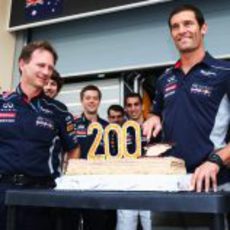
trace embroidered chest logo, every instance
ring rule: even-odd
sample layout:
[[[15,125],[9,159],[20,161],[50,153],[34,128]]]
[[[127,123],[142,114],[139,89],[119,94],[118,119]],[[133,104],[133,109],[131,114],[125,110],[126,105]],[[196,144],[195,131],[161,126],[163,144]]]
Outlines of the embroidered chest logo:
[[[212,76],[216,76],[216,73],[215,72],[207,71],[202,69],[201,71],[200,69],[200,73],[204,76],[211,77]]]
[[[177,80],[175,75],[173,75],[167,78],[167,82],[164,88],[164,98],[166,98],[174,94],[175,94],[176,90],[177,90],[178,86]]]
[[[15,123],[16,113],[16,111],[13,103],[11,102],[6,102],[4,103],[3,103],[0,109],[0,123]]]
[[[174,75],[171,76],[167,78],[167,83],[172,84],[172,83],[176,83],[177,81],[176,76]]]
[[[13,109],[14,108],[14,104],[10,102],[5,102],[7,103],[3,103],[2,107],[4,108],[2,109]]]
[[[54,125],[53,121],[47,118],[46,118],[39,116],[38,118],[37,116],[36,125],[37,127],[46,128],[53,130],[54,130]]]
[[[80,124],[77,126],[76,134],[79,136],[87,136],[87,130],[85,126],[86,125]]]
[[[0,111],[9,112],[13,112],[11,111],[15,112],[16,111],[15,108],[14,104],[11,102],[7,102],[3,103],[0,109]]]
[[[213,87],[207,86],[202,85],[194,83],[194,85],[193,83],[190,89],[190,92],[193,94],[201,95],[209,97],[211,96],[213,89]]]
[[[166,98],[174,94],[175,94],[176,90],[177,90],[178,86],[175,82],[174,84],[167,84],[164,89],[164,98]]]
[[[0,123],[13,123],[15,122],[16,114],[15,112],[0,112]]]

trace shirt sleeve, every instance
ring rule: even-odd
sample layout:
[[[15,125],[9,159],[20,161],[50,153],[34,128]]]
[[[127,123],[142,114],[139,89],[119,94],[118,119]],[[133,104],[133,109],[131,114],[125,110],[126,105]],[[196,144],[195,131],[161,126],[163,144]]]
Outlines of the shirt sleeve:
[[[153,102],[153,104],[152,113],[156,115],[161,116],[164,104],[163,95],[162,89],[160,84],[160,80],[158,80],[156,84],[155,96]]]
[[[59,119],[59,134],[62,144],[64,151],[70,151],[77,147],[78,143],[76,132],[74,117],[70,113],[66,111],[61,113]]]

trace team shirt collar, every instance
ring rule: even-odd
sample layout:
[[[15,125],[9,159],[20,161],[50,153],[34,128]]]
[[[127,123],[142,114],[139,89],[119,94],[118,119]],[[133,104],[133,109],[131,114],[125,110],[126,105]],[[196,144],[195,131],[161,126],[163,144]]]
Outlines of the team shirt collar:
[[[87,123],[91,123],[91,121],[87,119],[84,113],[82,113],[82,117],[83,121]],[[97,116],[97,122],[101,121],[100,120],[100,118],[98,114]]]
[[[28,101],[28,97],[23,91],[21,87],[21,84],[19,84],[16,89],[16,93],[22,97],[25,101]],[[33,98],[32,99],[32,100],[36,100],[37,99],[45,96],[44,92],[42,90],[41,93]]]
[[[214,64],[215,63],[215,59],[207,52],[206,52],[204,57],[202,61],[199,63],[196,64],[204,64],[208,66],[210,66]],[[182,64],[180,58],[174,65],[174,69],[180,69]]]

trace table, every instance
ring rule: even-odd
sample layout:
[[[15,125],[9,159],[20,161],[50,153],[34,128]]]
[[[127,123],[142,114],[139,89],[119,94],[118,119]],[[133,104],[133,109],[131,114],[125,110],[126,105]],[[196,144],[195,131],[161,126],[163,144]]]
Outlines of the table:
[[[66,191],[47,189],[49,190],[10,190],[6,192],[5,203],[8,207],[7,226],[7,230],[15,230],[14,221],[16,206],[34,206],[41,207],[64,208],[80,208],[111,209],[142,209],[151,210],[155,212],[178,212],[185,213],[189,212],[194,213],[209,213],[213,214],[213,220],[210,227],[214,230],[224,230],[224,214],[230,212],[230,194],[226,192],[208,193],[182,192],[145,192],[123,191],[119,192],[109,191]]]

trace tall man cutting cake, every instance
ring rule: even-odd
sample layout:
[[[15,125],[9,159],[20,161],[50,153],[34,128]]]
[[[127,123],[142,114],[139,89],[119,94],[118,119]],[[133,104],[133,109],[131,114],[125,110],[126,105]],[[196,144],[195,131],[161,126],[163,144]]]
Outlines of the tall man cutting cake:
[[[204,37],[207,31],[207,25],[203,16],[200,10],[194,6],[190,5],[184,5],[177,8],[170,14],[168,22],[172,38],[180,55],[180,59],[173,67],[169,69],[159,78],[156,88],[156,95],[154,103],[154,115],[146,121],[143,126],[145,134],[149,137],[152,135],[156,136],[162,127],[165,141],[175,143],[175,146],[169,151],[169,155],[178,157],[184,159],[188,172],[194,173],[191,184],[193,189],[199,192],[203,190],[207,191],[212,190],[217,191],[218,185],[225,184],[230,181],[230,173],[226,166],[228,165],[230,158],[230,145],[226,144],[225,140],[229,123],[230,114],[229,109],[230,81],[230,64],[226,62],[215,59],[207,52],[205,52],[204,41]]]

